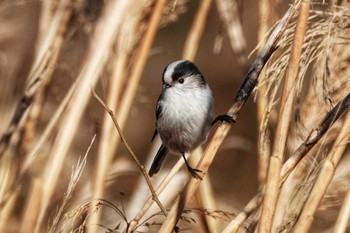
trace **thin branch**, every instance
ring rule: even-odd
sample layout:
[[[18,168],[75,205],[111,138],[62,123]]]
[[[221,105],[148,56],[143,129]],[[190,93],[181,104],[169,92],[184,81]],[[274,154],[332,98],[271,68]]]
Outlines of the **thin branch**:
[[[95,92],[92,88],[92,93],[93,95],[99,102],[104,108],[110,116],[120,136],[122,142],[125,146],[142,173],[152,194],[154,200],[160,208],[164,215],[167,216],[167,214],[166,210],[160,201],[153,187],[147,172],[145,168],[141,163],[125,139],[125,138],[114,114],[112,110],[108,108],[105,104]]]

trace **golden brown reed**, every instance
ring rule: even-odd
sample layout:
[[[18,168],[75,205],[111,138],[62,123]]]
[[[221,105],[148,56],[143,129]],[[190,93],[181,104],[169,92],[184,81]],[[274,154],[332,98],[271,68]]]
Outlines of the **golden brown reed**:
[[[128,136],[128,119],[132,116],[134,101],[138,96],[144,70],[160,28],[166,28],[181,17],[191,4],[181,0],[117,1],[96,2],[79,0],[41,1],[18,1],[0,3],[1,12],[8,7],[17,7],[35,2],[40,9],[35,51],[27,77],[27,83],[13,104],[0,102],[7,118],[0,142],[0,232],[122,232],[155,231],[170,232],[174,229],[183,230],[190,227],[192,232],[250,232],[257,228],[261,232],[319,232],[334,228],[334,232],[347,232],[349,219],[349,172],[347,166],[350,161],[343,157],[348,154],[349,126],[349,114],[328,116],[333,122],[323,122],[323,118],[350,92],[349,71],[349,32],[350,12],[348,7],[301,1],[302,6],[310,6],[310,16],[303,15],[299,0],[291,5],[308,26],[303,39],[298,33],[298,14],[294,14],[278,40],[277,48],[261,74],[256,88],[258,107],[257,119],[259,124],[257,142],[260,146],[258,176],[260,190],[248,204],[240,203],[242,211],[230,206],[228,211],[215,210],[224,203],[211,181],[213,177],[206,173],[232,125],[222,124],[217,130],[198,166],[204,173],[204,181],[189,179],[188,184],[180,170],[183,160],[177,162],[165,178],[160,175],[152,180],[154,192],[140,186],[146,183],[139,177],[134,164],[125,160],[121,138],[129,145],[134,146],[138,141]],[[194,60],[212,14],[211,10],[216,8],[232,50],[236,53],[236,59],[245,67],[247,63],[245,31],[238,17],[239,7],[234,0],[206,0],[198,3],[182,52],[182,58]],[[73,78],[60,87],[63,67],[70,62],[67,51],[78,44],[71,38],[77,35],[84,37],[84,42],[73,71],[69,72]],[[267,20],[277,2],[260,0],[259,5],[259,21],[258,25],[260,48],[265,45],[264,37],[271,23]],[[109,114],[92,98],[91,89],[96,91],[108,108],[112,109],[121,131],[125,133],[122,138],[115,129]],[[125,180],[125,184],[131,191],[127,194],[119,193],[119,187],[115,187],[113,179]],[[238,120],[238,111],[244,106],[246,99],[228,112]],[[56,100],[51,96],[55,89],[65,89],[64,94]],[[83,137],[86,125],[90,125],[96,133]],[[301,57],[291,62],[290,54],[295,54],[295,42]],[[198,159],[204,154],[199,148],[191,157]],[[288,84],[283,80],[291,76],[298,80]],[[92,110],[96,116],[92,121],[88,116]],[[235,190],[226,190],[228,195],[234,195]],[[15,110],[12,119],[7,112]],[[160,197],[158,207],[153,202]],[[136,154],[137,159],[143,158],[143,154]],[[288,98],[296,99],[290,101],[287,114]],[[241,212],[237,216],[228,212]],[[141,171],[147,171],[140,163]],[[268,167],[271,152],[273,156]],[[264,185],[267,178],[267,191]],[[344,109],[348,107],[344,100]]]

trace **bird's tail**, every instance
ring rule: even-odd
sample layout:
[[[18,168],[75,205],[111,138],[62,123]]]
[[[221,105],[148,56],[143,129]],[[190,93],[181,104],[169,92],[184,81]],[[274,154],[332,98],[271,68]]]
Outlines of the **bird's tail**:
[[[168,151],[167,147],[162,144],[159,149],[153,161],[150,169],[148,174],[149,174],[150,178],[151,177],[159,171],[162,164],[166,157]]]

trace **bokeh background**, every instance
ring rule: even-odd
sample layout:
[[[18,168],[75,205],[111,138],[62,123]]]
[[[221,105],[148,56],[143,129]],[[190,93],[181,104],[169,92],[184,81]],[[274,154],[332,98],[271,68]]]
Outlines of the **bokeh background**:
[[[168,10],[163,14],[164,20],[156,34],[148,55],[126,123],[122,129],[129,145],[147,169],[156,148],[150,141],[155,125],[155,106],[161,90],[161,76],[165,66],[175,60],[181,59],[186,41],[201,1],[179,1],[168,1]],[[201,71],[212,90],[215,98],[215,115],[224,114],[229,108],[243,80],[249,66],[256,57],[256,51],[249,55],[258,45],[258,1],[251,0],[241,1],[227,1],[235,3],[243,38],[245,45],[238,54],[232,47],[227,32],[227,27],[220,16],[217,7],[219,0],[212,2],[198,46],[198,50],[193,61]],[[74,11],[68,22],[61,49],[54,67],[51,80],[43,88],[40,109],[31,132],[25,127],[19,127],[11,140],[9,152],[12,163],[23,164],[34,147],[80,73],[88,57],[88,53],[97,24],[104,13],[104,7],[114,1],[101,1],[87,0],[70,3]],[[50,1],[18,0],[11,1],[3,0],[0,5],[0,134],[7,132],[17,104],[26,91],[35,61],[46,33],[40,34],[40,27],[44,24],[41,20],[45,4],[57,7],[61,1]],[[253,92],[220,148],[206,176],[211,182],[217,209],[230,213],[238,213],[258,190],[258,166],[257,151],[258,131],[256,97],[256,92]],[[64,212],[71,211],[92,199],[98,160],[100,137],[104,119],[105,110],[94,98],[90,98],[74,135],[72,144],[66,154],[63,165],[40,227],[36,231],[43,232],[50,227],[66,195],[72,172],[72,168],[85,153],[94,135],[97,135],[74,191]],[[14,197],[7,198],[1,209],[10,208],[0,219],[2,232],[35,232],[35,216],[40,216],[40,211],[36,209],[45,193],[45,184],[39,183],[46,172],[58,132],[64,125],[63,116],[55,126],[34,160],[16,186]],[[103,197],[118,207],[122,205],[129,221],[141,206],[133,202],[138,193],[146,199],[150,194],[147,188],[139,188],[145,183],[136,165],[133,161],[124,145],[120,144],[114,153],[106,178],[106,187]],[[101,73],[94,89],[101,98],[106,101],[115,63],[116,47],[123,47],[122,38],[117,37],[115,44]],[[270,26],[283,15],[293,1],[269,1],[273,4]],[[181,157],[169,156],[160,174],[151,179],[158,183]],[[131,69],[138,55],[135,51],[128,60],[122,90],[126,88]],[[102,209],[102,225],[111,226],[121,220],[115,220],[110,211]],[[147,9],[141,19],[147,23],[154,5],[153,1],[139,1],[144,7],[139,9]],[[207,227],[198,227],[200,221],[184,226],[191,232],[200,232],[207,231]],[[184,168],[179,173],[181,187],[185,182],[187,174]],[[33,210],[31,222],[23,223],[28,215],[28,209]],[[142,34],[135,44],[136,50],[143,40]],[[140,28],[141,33],[148,28],[145,22]],[[43,189],[44,194],[37,194],[33,189]],[[21,164],[12,169],[21,171]],[[222,219],[219,229],[226,225]],[[155,223],[150,229],[156,231],[157,227]],[[64,225],[63,216],[58,226]],[[37,200],[31,199],[31,195],[37,196]],[[104,232],[101,226],[96,232]],[[125,98],[125,93],[121,92],[120,97]],[[271,124],[273,136],[275,125]],[[143,198],[136,198],[141,204]],[[86,94],[91,95],[90,90],[86,90]],[[114,115],[122,114],[116,110]],[[217,126],[212,129],[211,137]],[[130,11],[131,18],[134,11]]]

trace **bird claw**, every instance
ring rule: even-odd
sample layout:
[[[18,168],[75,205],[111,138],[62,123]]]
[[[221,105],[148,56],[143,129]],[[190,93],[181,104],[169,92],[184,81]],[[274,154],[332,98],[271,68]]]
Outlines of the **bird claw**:
[[[212,123],[213,126],[217,121],[226,122],[232,124],[230,123],[235,123],[235,121],[232,116],[230,116],[226,114],[225,115],[221,115],[217,116],[213,122]]]
[[[202,180],[203,179],[200,175],[196,174],[202,172],[201,170],[192,168],[190,167],[188,167],[188,170],[191,175],[193,178]]]

